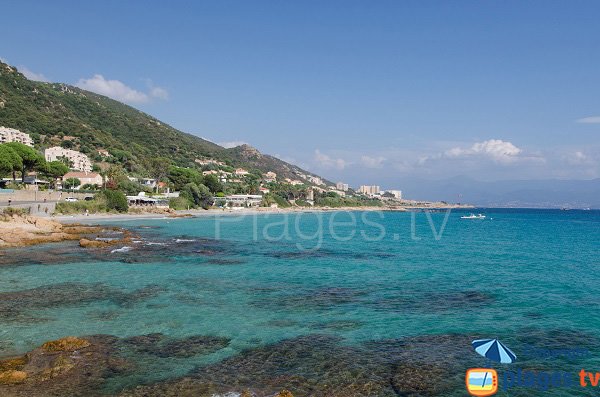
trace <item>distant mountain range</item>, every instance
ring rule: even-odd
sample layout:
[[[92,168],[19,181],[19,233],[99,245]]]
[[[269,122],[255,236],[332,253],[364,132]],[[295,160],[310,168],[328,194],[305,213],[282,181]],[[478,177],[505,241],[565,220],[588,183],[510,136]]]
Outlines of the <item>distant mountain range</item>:
[[[316,176],[314,174],[270,155],[263,154],[248,145],[227,149],[196,136],[182,132],[134,108],[109,98],[65,84],[36,82],[29,80],[13,66],[0,62],[0,126],[15,128],[32,136],[38,149],[64,144],[67,139],[73,147],[93,157],[101,148],[118,154],[118,161],[128,172],[143,175],[147,173],[150,159],[158,157],[168,158],[177,165],[195,167],[195,159],[211,158],[225,162],[232,166],[263,172],[274,171],[282,178],[298,179],[299,174]]]
[[[403,195],[409,198],[469,203],[479,206],[488,207],[516,207],[539,208],[591,208],[600,209],[600,179],[586,180],[508,180],[492,182],[481,182],[468,177],[457,177],[439,181],[416,179],[402,179]]]

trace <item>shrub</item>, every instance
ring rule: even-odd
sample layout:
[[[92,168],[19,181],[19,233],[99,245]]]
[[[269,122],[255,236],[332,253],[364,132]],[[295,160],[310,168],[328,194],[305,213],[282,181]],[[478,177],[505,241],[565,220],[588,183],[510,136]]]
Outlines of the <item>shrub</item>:
[[[71,214],[79,214],[87,212],[92,213],[107,212],[106,202],[104,198],[100,198],[89,201],[65,202],[57,203],[55,211],[57,213],[68,215]]]
[[[2,215],[7,216],[19,215],[20,216],[29,215],[30,213],[30,208],[25,208],[9,207],[7,208],[6,208],[2,211]]]
[[[106,207],[108,211],[115,210],[119,212],[128,212],[128,202],[125,194],[119,191],[105,190],[98,194],[104,197],[106,201]]]
[[[182,197],[174,197],[176,198],[171,198],[169,201],[169,206],[171,209],[178,210],[186,210],[193,206],[186,198]]]

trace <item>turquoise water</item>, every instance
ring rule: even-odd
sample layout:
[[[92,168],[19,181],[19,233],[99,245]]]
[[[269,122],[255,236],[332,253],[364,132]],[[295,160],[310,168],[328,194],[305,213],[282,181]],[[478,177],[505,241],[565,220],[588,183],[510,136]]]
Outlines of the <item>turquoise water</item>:
[[[461,335],[468,339],[497,337],[516,352],[519,361],[511,366],[497,366],[499,372],[520,368],[562,370],[575,373],[582,368],[600,372],[600,285],[599,281],[600,211],[486,210],[487,220],[461,220],[462,212],[442,213],[309,213],[290,215],[207,217],[188,219],[141,220],[112,223],[135,230],[141,239],[121,252],[90,252],[71,243],[9,251],[0,260],[0,292],[13,311],[0,311],[0,357],[26,352],[46,341],[68,335],[111,334],[122,338],[159,332],[175,339],[202,334],[230,339],[228,346],[212,353],[182,358],[145,359],[138,372],[108,380],[105,391],[110,394],[127,387],[178,377],[194,369],[214,365],[256,349],[311,335],[334,336],[339,346],[369,348],[371,342],[414,341],[424,336]],[[545,359],[525,354],[530,347],[554,349],[581,348],[590,353],[582,357]],[[457,349],[465,358],[465,365],[485,365],[462,339]],[[578,387],[548,391],[557,395],[585,395],[589,390]],[[464,395],[464,369],[456,370],[456,395]],[[498,395],[533,395],[537,392],[518,388]],[[435,340],[432,336],[432,360],[436,360]],[[419,364],[427,368],[427,356]]]

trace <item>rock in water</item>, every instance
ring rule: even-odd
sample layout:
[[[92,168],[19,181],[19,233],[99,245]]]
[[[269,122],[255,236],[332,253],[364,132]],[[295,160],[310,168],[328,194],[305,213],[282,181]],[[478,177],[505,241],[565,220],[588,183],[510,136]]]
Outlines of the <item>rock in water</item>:
[[[90,346],[90,343],[86,340],[75,337],[69,336],[58,340],[47,342],[42,345],[42,349],[48,352],[62,352],[79,350]]]

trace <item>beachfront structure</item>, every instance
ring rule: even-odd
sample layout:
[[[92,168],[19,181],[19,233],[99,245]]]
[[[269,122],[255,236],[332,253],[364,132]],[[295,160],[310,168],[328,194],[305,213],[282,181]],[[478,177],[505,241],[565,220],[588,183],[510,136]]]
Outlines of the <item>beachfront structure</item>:
[[[361,185],[358,190],[361,193],[370,196],[379,195],[380,193],[380,187],[376,185]]]
[[[144,192],[140,192],[137,196],[126,196],[128,201],[129,206],[138,207],[161,207],[168,208],[169,204],[169,201],[167,197],[147,197]]]
[[[349,190],[349,185],[346,183],[341,182],[337,182],[336,185],[336,189],[345,192]]]
[[[270,171],[264,175],[264,178],[265,182],[276,182],[277,173]]]
[[[0,129],[0,144],[2,143],[17,142],[28,146],[33,147],[34,142],[32,138],[26,133],[24,133],[16,129],[9,128],[1,126]]]
[[[45,150],[45,157],[46,161],[56,161],[61,158],[65,158],[69,160],[71,169],[83,172],[91,172],[92,168],[92,164],[88,156],[82,153],[77,151],[56,146]]]
[[[97,173],[91,172],[69,172],[63,176],[62,180],[65,181],[68,179],[75,178],[80,180],[81,184],[77,188],[77,189],[82,186],[87,184],[92,185],[103,186],[103,179],[101,175]]]
[[[262,195],[238,194],[234,195],[230,195],[225,197],[226,205],[233,207],[256,207],[260,205],[262,201],[263,197]]]

